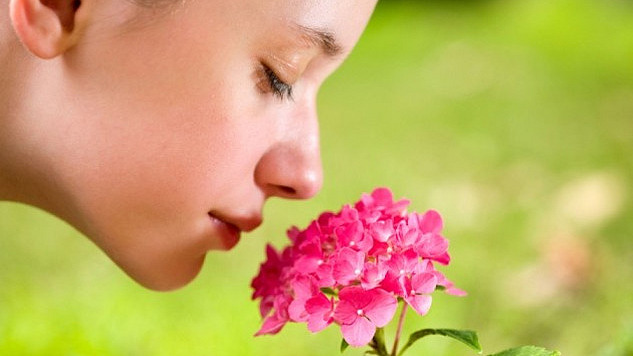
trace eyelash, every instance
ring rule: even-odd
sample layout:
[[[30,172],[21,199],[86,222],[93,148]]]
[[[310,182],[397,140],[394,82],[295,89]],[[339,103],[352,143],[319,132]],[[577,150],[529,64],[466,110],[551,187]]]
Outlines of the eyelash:
[[[292,86],[284,82],[276,75],[274,71],[267,66],[263,64],[263,70],[267,81],[267,85],[269,86],[271,90],[273,95],[281,99],[293,99],[292,94]]]

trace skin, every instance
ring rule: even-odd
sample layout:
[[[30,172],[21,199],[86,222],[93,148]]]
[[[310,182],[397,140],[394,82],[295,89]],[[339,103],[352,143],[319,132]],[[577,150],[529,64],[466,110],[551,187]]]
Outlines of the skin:
[[[251,231],[262,223],[262,209],[266,199],[274,196],[293,199],[307,199],[318,192],[322,183],[318,128],[315,104],[318,87],[339,66],[356,43],[375,6],[375,0],[328,0],[296,1],[278,0],[186,1],[163,8],[144,7],[125,0],[84,0],[76,10],[70,1],[0,0],[12,10],[0,14],[0,199],[30,204],[55,214],[85,234],[138,283],[155,290],[169,290],[183,286],[198,274],[208,250],[228,250],[237,243],[240,231]]]

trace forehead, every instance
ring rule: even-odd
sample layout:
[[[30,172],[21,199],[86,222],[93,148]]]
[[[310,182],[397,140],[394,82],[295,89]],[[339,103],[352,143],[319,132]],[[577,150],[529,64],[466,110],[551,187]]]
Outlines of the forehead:
[[[287,42],[289,36],[298,37],[308,43],[312,42],[320,45],[337,44],[329,49],[334,49],[338,46],[345,51],[351,49],[358,39],[364,28],[376,4],[376,0],[265,0],[241,0],[219,1],[191,0],[182,4],[181,11],[196,13],[200,24],[216,31],[221,27],[219,34],[228,37],[241,36],[245,41],[253,37],[274,37]]]
[[[376,4],[376,0],[320,0],[294,1],[275,0],[271,1],[257,1],[267,14],[277,14],[268,18],[279,26],[286,26],[286,28],[297,27],[329,34],[344,51],[349,50],[355,44],[364,28]]]
[[[288,41],[288,36],[301,37],[306,43],[315,42],[319,45],[333,43],[344,52],[348,52],[355,44],[363,31],[378,0],[222,0],[218,1],[198,0],[181,0],[168,7],[142,6],[128,4],[128,11],[123,11],[120,6],[111,6],[110,12],[106,10],[102,17],[110,24],[122,23],[126,25],[119,28],[122,33],[152,25],[156,25],[160,22],[181,19],[186,21],[170,31],[186,32],[205,40],[215,37],[219,40],[244,41],[273,37],[283,41]],[[115,3],[122,4],[117,2],[103,2],[101,5]],[[320,33],[328,36],[311,36]],[[133,0],[137,3],[144,0]]]

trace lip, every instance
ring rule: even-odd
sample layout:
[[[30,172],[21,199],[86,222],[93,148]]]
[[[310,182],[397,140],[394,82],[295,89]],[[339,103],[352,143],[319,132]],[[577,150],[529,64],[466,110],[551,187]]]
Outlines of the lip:
[[[236,225],[232,224],[213,214],[209,213],[209,217],[214,227],[216,232],[222,242],[222,246],[218,249],[225,250],[230,250],[239,242],[241,231]]]
[[[248,232],[253,230],[263,223],[260,215],[255,215],[251,217],[226,217],[214,212],[209,212],[208,215],[216,231],[222,242],[222,249],[226,250],[230,250],[239,242],[241,233],[243,231]]]

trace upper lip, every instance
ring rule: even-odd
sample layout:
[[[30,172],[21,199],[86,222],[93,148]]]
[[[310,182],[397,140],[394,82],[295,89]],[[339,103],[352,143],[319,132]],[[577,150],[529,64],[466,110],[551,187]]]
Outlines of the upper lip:
[[[245,232],[249,232],[255,229],[262,224],[262,218],[260,214],[242,215],[224,215],[217,212],[212,211],[208,214],[226,223],[234,226],[240,230]]]

